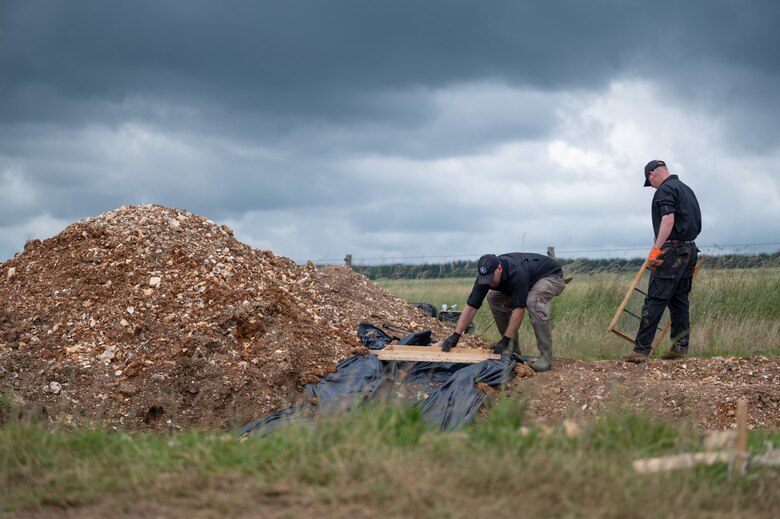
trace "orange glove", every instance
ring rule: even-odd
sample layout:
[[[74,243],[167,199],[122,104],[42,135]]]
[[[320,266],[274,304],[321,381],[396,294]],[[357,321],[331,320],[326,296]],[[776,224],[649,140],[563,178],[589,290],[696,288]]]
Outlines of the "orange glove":
[[[653,247],[650,252],[648,256],[648,269],[654,270],[660,267],[664,262],[662,258],[663,252],[660,248]]]

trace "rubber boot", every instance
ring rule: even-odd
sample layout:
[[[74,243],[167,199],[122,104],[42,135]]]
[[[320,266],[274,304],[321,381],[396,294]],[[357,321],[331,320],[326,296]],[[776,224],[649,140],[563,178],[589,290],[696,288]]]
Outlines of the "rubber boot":
[[[533,327],[537,342],[537,346],[540,352],[540,359],[531,364],[532,369],[537,372],[541,372],[549,370],[551,368],[552,360],[552,336],[551,329],[549,324],[533,324]]]
[[[499,335],[503,336],[509,324],[509,315],[502,313],[496,311],[493,315]],[[516,353],[519,355],[521,354],[520,350],[519,333],[517,331],[511,339],[507,351]]]

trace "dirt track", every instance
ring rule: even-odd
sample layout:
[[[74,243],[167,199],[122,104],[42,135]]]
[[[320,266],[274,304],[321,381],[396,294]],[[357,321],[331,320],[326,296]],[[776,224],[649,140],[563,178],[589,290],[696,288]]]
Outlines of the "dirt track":
[[[183,210],[154,206],[128,206],[73,224],[50,240],[29,242],[23,252],[0,266],[0,394],[9,395],[26,411],[65,424],[95,423],[129,430],[234,427],[298,401],[304,383],[315,381],[354,353],[366,353],[355,332],[362,321],[400,333],[432,329],[436,340],[445,337],[451,329],[391,295],[359,274],[343,267],[300,266],[269,251],[256,250],[235,240],[231,230]],[[672,362],[653,361],[641,367],[617,362],[556,361],[554,371],[535,376],[521,366],[508,388],[530,396],[530,417],[541,422],[567,417],[589,418],[621,402],[660,417],[690,419],[708,428],[728,428],[733,424],[736,398],[743,397],[749,401],[751,426],[780,428],[780,360],[773,358],[695,359]],[[461,345],[482,347],[478,339],[466,336]]]

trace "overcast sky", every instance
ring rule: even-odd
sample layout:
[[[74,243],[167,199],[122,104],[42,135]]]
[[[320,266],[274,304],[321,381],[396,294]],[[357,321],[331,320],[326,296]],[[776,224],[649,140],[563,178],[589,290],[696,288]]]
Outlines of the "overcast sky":
[[[653,245],[649,206],[654,190],[643,186],[643,165],[660,158],[696,192],[704,215],[700,246],[756,244],[746,249],[770,253],[780,249],[780,3],[770,0],[605,1],[435,0],[82,1],[0,0],[0,262],[12,258],[30,238],[49,239],[69,224],[129,204],[152,203],[181,208],[231,227],[239,241],[295,259],[338,262],[349,252],[357,263],[439,261],[476,258],[484,252],[545,251],[549,244],[568,257],[639,257]]]

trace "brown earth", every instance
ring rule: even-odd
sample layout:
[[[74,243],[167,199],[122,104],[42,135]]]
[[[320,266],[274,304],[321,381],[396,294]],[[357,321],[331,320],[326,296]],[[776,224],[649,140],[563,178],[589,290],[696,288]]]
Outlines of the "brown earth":
[[[706,429],[727,429],[736,427],[736,401],[743,398],[748,402],[749,428],[780,429],[780,358],[773,357],[717,358],[691,358],[673,361],[654,360],[638,365],[617,360],[607,361],[556,360],[552,371],[525,378],[528,374],[525,365],[515,370],[521,374],[509,383],[510,391],[521,393],[529,402],[528,418],[543,422],[557,422],[565,418],[571,418],[578,422],[589,421],[608,412],[625,409],[641,412],[672,422],[683,421],[695,424]]]
[[[71,225],[50,240],[28,242],[23,252],[0,266],[0,395],[8,395],[24,410],[61,424],[95,424],[127,430],[176,430],[184,428],[232,428],[299,401],[304,383],[315,382],[350,355],[367,353],[356,335],[359,322],[369,322],[396,336],[431,329],[435,340],[446,337],[452,328],[393,296],[347,267],[299,265],[270,251],[256,250],[236,240],[230,229],[183,210],[146,205],[124,207]],[[657,360],[638,366],[617,361],[556,360],[554,371],[536,375],[521,363],[508,389],[530,399],[529,418],[541,421],[558,421],[566,417],[589,419],[614,407],[628,406],[665,419],[688,419],[707,428],[733,427],[737,397],[748,399],[751,427],[780,428],[780,358],[758,358]],[[458,346],[485,347],[479,339],[467,335]]]

